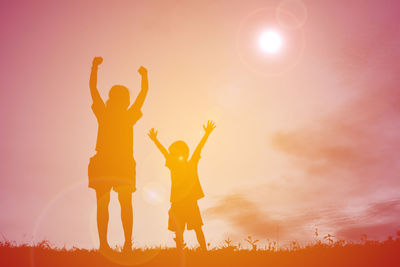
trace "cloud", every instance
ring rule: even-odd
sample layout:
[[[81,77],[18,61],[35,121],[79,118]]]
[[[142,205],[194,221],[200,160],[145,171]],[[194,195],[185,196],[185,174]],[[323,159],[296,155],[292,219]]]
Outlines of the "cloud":
[[[284,131],[275,132],[270,139],[272,147],[288,156],[288,162],[292,164],[292,167],[303,171],[305,177],[324,177],[334,181],[348,181],[361,191],[365,189],[376,189],[377,184],[382,185],[400,187],[400,182],[397,178],[400,164],[398,153],[400,149],[400,113],[400,90],[384,87],[380,90],[366,86],[365,91],[345,103],[330,114],[315,119],[310,123],[300,128]]]
[[[330,29],[319,37],[327,38],[322,50],[318,50],[319,42],[311,42],[312,53],[321,64],[322,77],[334,77],[332,85],[325,81],[320,91],[338,92],[334,96],[342,101],[340,105],[328,115],[324,115],[324,110],[318,111],[315,117],[310,117],[309,124],[296,129],[284,130],[274,133],[271,139],[273,147],[291,157],[293,166],[302,170],[309,176],[331,175],[338,179],[344,177],[369,183],[378,178],[396,182],[395,174],[399,171],[397,166],[399,162],[397,154],[400,147],[400,97],[400,91],[398,85],[398,74],[400,70],[400,63],[397,59],[400,53],[398,36],[399,29],[392,25],[396,18],[396,13],[393,8],[388,9],[371,2],[365,12],[354,18],[354,11],[359,7],[356,3],[346,6],[346,10],[335,4],[315,4],[312,8],[325,8],[329,6],[332,13],[329,15],[341,14],[343,20],[332,22],[325,19],[326,13],[317,11],[315,15],[324,15],[320,23],[308,25],[312,27]],[[367,19],[375,18],[376,23],[372,25],[365,23]],[[313,82],[309,85],[314,87],[319,77],[313,77]],[[326,102],[326,107],[331,107],[336,101]],[[384,8],[386,12],[376,12],[377,8]],[[350,21],[354,27],[347,27]]]
[[[319,191],[324,193],[314,197],[314,204],[308,204],[318,212],[297,218],[299,224],[310,224],[315,223],[321,229],[327,229],[339,239],[352,240],[360,240],[361,235],[365,234],[373,239],[382,239],[394,234],[400,229],[400,201],[392,198],[399,197],[395,190],[400,188],[399,172],[400,130],[399,124],[400,112],[400,90],[384,88],[383,90],[367,87],[365,92],[346,103],[330,115],[317,119],[311,124],[294,130],[277,132],[272,136],[271,141],[273,147],[287,156],[288,169],[300,170],[302,174],[296,179],[309,182],[304,182],[304,187],[298,189],[306,192]],[[324,210],[324,203],[336,204],[335,208]],[[290,224],[294,224],[293,219],[288,218]],[[362,210],[355,212],[348,212],[348,210]]]
[[[400,171],[400,92],[398,84],[398,74],[400,69],[398,41],[386,38],[398,33],[398,29],[391,28],[392,32],[384,31],[385,38],[376,38],[383,34],[378,28],[361,36],[358,32],[350,33],[348,38],[337,38],[328,45],[330,56],[325,56],[326,48],[313,54],[321,67],[321,77],[313,77],[310,86],[323,85],[317,94],[327,94],[336,98],[326,103],[326,110],[318,110],[309,118],[308,122],[296,128],[281,129],[272,133],[268,138],[269,144],[282,156],[286,168],[280,173],[287,181],[276,186],[283,188],[278,192],[286,192],[279,197],[290,200],[282,210],[289,210],[293,213],[279,214],[264,210],[258,205],[261,219],[266,216],[268,222],[279,223],[287,237],[293,237],[297,231],[303,231],[303,237],[307,238],[313,226],[344,239],[358,240],[363,233],[373,238],[385,238],[399,229],[398,193],[400,189],[400,181],[397,176]],[[268,193],[259,188],[254,190],[254,194],[268,200]],[[229,212],[221,207],[222,214]],[[336,35],[329,31],[328,37]],[[244,231],[251,231],[243,226]]]
[[[250,234],[266,236],[276,236],[276,228],[278,224],[278,221],[273,219],[262,211],[259,206],[252,202],[242,195],[233,194],[226,196],[219,201],[216,206],[209,208],[206,212],[207,215],[212,218],[222,218],[227,221],[236,228],[247,234]]]
[[[284,214],[268,211],[263,208],[262,203],[255,203],[243,195],[239,194],[231,194],[220,199],[215,206],[208,209],[205,212],[208,218],[213,219],[221,219],[227,222],[243,235],[252,235],[263,238],[286,240],[292,240],[296,239],[305,240],[312,238],[315,223],[319,221],[322,216],[327,216],[332,215],[332,210],[327,209],[323,210],[315,211],[298,212],[295,214],[290,213]]]
[[[358,239],[364,234],[373,239],[381,239],[394,234],[400,230],[400,199],[395,199],[386,201],[371,203],[358,217],[358,218],[351,223],[340,225],[338,230],[336,231],[336,235],[340,238],[353,240]]]
[[[262,208],[262,204],[258,204],[250,200],[243,195],[239,194],[231,194],[220,199],[214,207],[209,208],[206,212],[207,216],[212,219],[221,219],[226,221],[238,231],[244,235],[253,235],[262,238],[277,239],[279,234],[280,240],[312,240],[315,228],[318,228],[321,234],[320,236],[328,233],[333,234],[338,239],[358,241],[362,235],[366,235],[374,239],[381,239],[394,234],[400,229],[400,199],[394,199],[386,201],[376,202],[370,203],[364,208],[357,211],[350,212],[343,209],[343,207],[328,207],[305,210],[301,210],[294,213],[278,214],[275,212],[270,212]]]
[[[335,49],[340,62],[332,68],[332,74],[346,75],[337,84],[338,96],[344,99],[329,113],[321,112],[314,117],[310,117],[309,123],[293,129],[276,131],[269,139],[272,147],[286,157],[287,166],[285,175],[291,176],[298,186],[298,202],[291,205],[296,208],[309,208],[315,211],[298,218],[298,224],[316,224],[323,228],[333,230],[338,238],[358,240],[363,233],[373,238],[385,238],[400,229],[398,191],[400,187],[398,176],[400,169],[400,92],[398,85],[398,73],[400,66],[394,55],[398,54],[397,43],[387,42],[380,44],[383,49],[375,50],[377,43],[368,44],[376,36],[372,33],[368,40],[362,43],[362,49],[366,49],[368,53],[361,54],[356,44],[346,43],[356,57],[344,57]],[[293,218],[286,218],[293,225]],[[342,67],[344,72],[336,71]],[[355,209],[358,212],[348,212]]]

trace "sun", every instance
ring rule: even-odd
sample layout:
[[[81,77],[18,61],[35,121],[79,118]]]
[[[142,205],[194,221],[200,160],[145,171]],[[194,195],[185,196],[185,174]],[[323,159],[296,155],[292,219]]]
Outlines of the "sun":
[[[276,31],[274,30],[269,30],[262,33],[259,38],[259,45],[262,51],[267,53],[274,54],[278,52],[281,49],[283,42],[281,35]]]

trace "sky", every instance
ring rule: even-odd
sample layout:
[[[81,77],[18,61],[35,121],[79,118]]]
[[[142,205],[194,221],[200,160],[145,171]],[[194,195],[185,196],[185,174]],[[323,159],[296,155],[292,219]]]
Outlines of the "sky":
[[[215,120],[217,126],[203,150],[198,174],[206,196],[199,201],[207,242],[216,247],[227,238],[245,245],[244,238],[250,235],[264,243],[275,239],[283,246],[293,239],[307,244],[330,233],[338,239],[357,241],[365,234],[369,239],[384,239],[400,230],[400,189],[398,152],[400,148],[400,90],[398,84],[400,49],[400,29],[397,24],[400,4],[394,0],[319,1],[315,0],[253,1],[190,1],[0,1],[0,80],[2,84],[0,92],[0,232],[2,240],[32,243],[45,239],[58,246],[91,248],[98,247],[95,192],[88,188],[87,168],[90,157],[94,155],[97,130],[96,120],[90,109],[91,101],[88,84],[93,56],[102,56],[105,60],[99,68],[98,89],[105,100],[112,85],[121,84],[129,87],[132,101],[140,90],[140,76],[136,70],[143,64],[149,71],[149,92],[142,110],[144,115],[134,128],[134,153],[137,164],[137,190],[134,194],[134,242],[136,246],[173,245],[172,233],[167,230],[170,178],[162,156],[146,135],[149,128],[158,128],[160,141],[167,146],[177,140],[186,140],[192,151],[202,136],[202,124],[209,119]],[[124,243],[116,192],[111,194],[109,239],[112,246]],[[273,55],[259,48],[259,37],[270,28],[282,37],[282,47]],[[194,233],[184,234],[191,246],[196,245]]]

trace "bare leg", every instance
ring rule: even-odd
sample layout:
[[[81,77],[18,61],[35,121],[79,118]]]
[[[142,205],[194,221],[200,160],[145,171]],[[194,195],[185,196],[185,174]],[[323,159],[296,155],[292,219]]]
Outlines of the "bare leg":
[[[181,230],[177,230],[175,233],[176,237],[175,238],[176,246],[178,250],[183,250],[183,243],[184,245],[183,238],[183,232],[185,231]]]
[[[109,217],[109,213],[108,208],[110,200],[110,191],[106,190],[96,190],[97,206],[97,223],[100,245],[100,249],[109,249],[109,245],[107,239],[107,234]]]
[[[132,248],[132,239],[133,217],[132,196],[132,192],[120,192],[118,193],[118,197],[121,207],[121,218],[124,231],[125,240],[124,249],[128,249],[131,250]]]
[[[205,251],[207,250],[207,248],[204,234],[202,230],[201,225],[199,228],[193,229],[195,230],[197,239],[202,250]]]

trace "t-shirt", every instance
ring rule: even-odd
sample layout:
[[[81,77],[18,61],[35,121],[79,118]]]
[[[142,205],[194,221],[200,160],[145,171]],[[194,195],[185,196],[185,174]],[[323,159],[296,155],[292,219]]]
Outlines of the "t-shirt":
[[[198,174],[198,163],[201,156],[194,154],[189,161],[181,161],[171,156],[167,157],[166,162],[166,166],[170,169],[171,173],[171,194],[170,201],[173,203],[184,201],[196,200],[200,199],[204,197],[204,193],[200,184]]]
[[[133,156],[133,126],[142,116],[140,109],[134,107],[128,110],[116,111],[110,110],[105,107],[104,103],[93,103],[92,108],[98,122],[98,131],[96,149],[97,152],[107,155],[111,155],[117,157]]]

